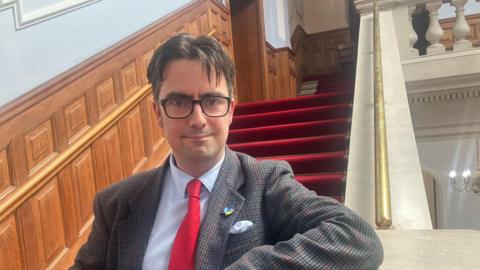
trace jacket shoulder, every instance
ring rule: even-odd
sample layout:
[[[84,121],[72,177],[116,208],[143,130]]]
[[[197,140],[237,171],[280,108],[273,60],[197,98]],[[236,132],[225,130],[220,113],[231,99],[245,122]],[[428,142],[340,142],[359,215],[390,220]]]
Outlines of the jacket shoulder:
[[[275,173],[289,173],[293,174],[292,169],[289,163],[285,161],[281,160],[267,159],[258,159],[246,154],[238,152],[234,152],[238,159],[241,167],[244,173],[248,175],[249,173],[253,173],[257,176],[269,176]]]
[[[157,168],[130,176],[123,180],[112,185],[97,193],[97,199],[100,205],[109,207],[109,205],[116,204],[129,201],[130,199],[138,196],[138,194],[147,190],[154,185],[155,181],[159,182],[163,168],[164,167],[157,167]]]

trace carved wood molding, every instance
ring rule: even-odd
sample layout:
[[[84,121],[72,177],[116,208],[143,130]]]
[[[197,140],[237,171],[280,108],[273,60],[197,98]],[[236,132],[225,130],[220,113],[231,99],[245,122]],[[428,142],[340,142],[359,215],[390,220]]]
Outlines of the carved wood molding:
[[[0,10],[9,9],[9,8],[13,9],[13,14],[15,22],[16,30],[21,29],[32,25],[61,15],[94,3],[101,0],[60,0],[55,3],[53,3],[39,7],[33,8],[28,8],[28,1],[24,0],[0,0]]]

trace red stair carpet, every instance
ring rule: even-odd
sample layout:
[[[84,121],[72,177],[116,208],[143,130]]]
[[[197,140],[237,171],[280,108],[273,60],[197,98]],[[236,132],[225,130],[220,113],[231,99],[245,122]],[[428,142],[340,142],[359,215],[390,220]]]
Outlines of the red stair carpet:
[[[315,94],[311,95],[271,101],[237,104],[227,143],[231,149],[249,154],[255,157],[263,159],[276,159],[288,161],[293,169],[297,180],[307,187],[321,195],[332,197],[343,202],[347,161],[347,150],[349,139],[350,123],[354,84],[353,75],[344,73],[332,73],[316,76],[307,77],[304,81],[318,81],[318,86]]]

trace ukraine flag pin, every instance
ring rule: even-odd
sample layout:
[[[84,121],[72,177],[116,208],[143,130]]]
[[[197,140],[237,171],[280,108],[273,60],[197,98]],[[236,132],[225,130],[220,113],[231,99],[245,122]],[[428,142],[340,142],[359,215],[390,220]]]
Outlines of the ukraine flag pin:
[[[234,209],[230,207],[225,207],[223,211],[223,214],[226,216],[230,216],[232,213],[233,215]]]

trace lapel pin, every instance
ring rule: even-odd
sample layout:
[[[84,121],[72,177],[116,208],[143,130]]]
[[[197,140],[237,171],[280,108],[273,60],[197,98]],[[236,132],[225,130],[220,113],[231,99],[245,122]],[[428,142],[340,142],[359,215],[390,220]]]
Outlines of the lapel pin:
[[[233,215],[234,209],[230,207],[225,207],[223,210],[223,214],[226,216],[230,216],[232,213]]]

